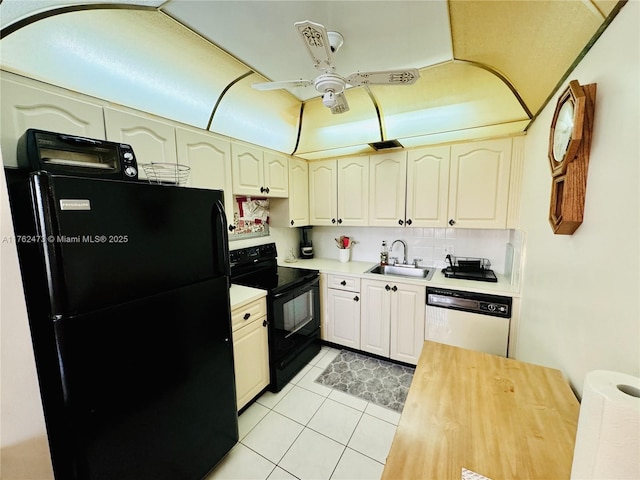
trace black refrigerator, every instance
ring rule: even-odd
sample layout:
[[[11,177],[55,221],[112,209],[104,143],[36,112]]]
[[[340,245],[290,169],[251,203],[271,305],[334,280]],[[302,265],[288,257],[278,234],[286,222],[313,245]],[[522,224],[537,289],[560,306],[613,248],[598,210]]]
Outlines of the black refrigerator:
[[[11,205],[44,412],[55,476],[59,480],[201,480],[238,441],[238,433],[230,317],[228,247],[222,192],[134,182],[84,178],[37,172],[26,175],[8,174]]]

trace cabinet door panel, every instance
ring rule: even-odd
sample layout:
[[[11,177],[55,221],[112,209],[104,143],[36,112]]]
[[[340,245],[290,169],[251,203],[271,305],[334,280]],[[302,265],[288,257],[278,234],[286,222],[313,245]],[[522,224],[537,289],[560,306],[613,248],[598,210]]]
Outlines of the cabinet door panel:
[[[338,160],[338,223],[345,226],[368,226],[368,220],[369,176],[369,157],[356,157]]]
[[[188,165],[191,169],[187,184],[190,187],[210,189],[219,189],[224,191],[224,198],[227,222],[233,221],[233,205],[230,143],[225,140],[203,132],[181,128],[176,128],[176,136],[178,163]]]
[[[369,224],[373,226],[399,226],[404,224],[405,218],[405,198],[407,174],[406,152],[395,152],[397,153],[371,156],[370,167],[369,218]]]
[[[314,162],[309,163],[309,198],[310,220],[310,225],[334,225],[337,219],[337,167],[335,159],[326,161]]]
[[[457,227],[470,228],[505,228],[507,213],[511,156],[511,139],[500,139],[489,141],[455,145],[451,147],[451,185],[449,199],[449,215]]]
[[[306,161],[293,158],[289,160],[290,164],[289,175],[289,190],[290,216],[295,226],[305,226],[309,224],[309,167]]]
[[[17,166],[16,153],[17,141],[27,129],[31,128],[99,139],[105,139],[105,134],[102,107],[80,100],[64,96],[47,90],[45,86],[39,87],[24,85],[15,81],[3,78],[0,84],[2,95],[0,122],[2,126],[0,130],[0,139],[3,150],[3,161],[5,166]]]
[[[267,327],[263,325],[264,318],[255,321],[233,332],[235,373],[237,400],[237,408],[240,409],[244,406],[263,389],[270,383],[268,360],[268,350]]]
[[[288,167],[288,160],[286,157],[269,152],[264,152],[264,185],[269,188],[268,197],[287,197],[289,188],[288,183],[288,178],[289,174]]]
[[[360,302],[354,298],[359,297],[359,293],[330,289],[328,290],[328,303],[327,340],[342,345],[358,349],[360,348]]]
[[[368,280],[363,280],[361,284],[362,289],[361,324],[361,350],[379,355],[388,357],[389,353],[390,325],[389,321],[390,307],[390,293],[386,289],[388,283]]]
[[[446,227],[447,219],[449,183],[450,153],[450,146],[425,149],[415,150],[408,152],[407,179],[407,196],[406,219],[411,222],[411,226],[420,227]]]
[[[139,178],[147,178],[141,165],[155,162],[176,164],[177,158],[175,136],[175,130],[173,126],[150,118],[141,116],[128,112],[105,107],[105,124],[107,139],[111,141],[126,143],[132,146],[139,165]]]
[[[263,158],[263,151],[243,145],[236,144],[232,144],[232,165],[233,193],[240,195],[261,195],[260,188],[264,187]]]
[[[426,301],[425,286],[395,284],[397,291],[391,293],[391,321],[390,344],[390,358],[416,365],[423,345],[424,334]]]

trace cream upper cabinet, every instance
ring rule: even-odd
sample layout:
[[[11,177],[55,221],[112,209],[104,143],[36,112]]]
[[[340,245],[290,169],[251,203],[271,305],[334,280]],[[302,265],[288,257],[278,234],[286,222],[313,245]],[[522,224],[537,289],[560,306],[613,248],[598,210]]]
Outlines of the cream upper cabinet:
[[[369,156],[362,156],[360,157],[351,157],[338,160],[337,164],[338,198],[338,215],[337,224],[345,226],[368,226],[368,218],[369,180]]]
[[[407,156],[405,151],[385,154],[374,155],[370,157],[370,166],[369,181],[370,185],[369,206],[369,225],[374,226],[402,226],[405,222],[405,204],[407,177]]]
[[[444,227],[447,223],[450,159],[450,146],[443,146],[412,150],[408,151],[407,163],[406,206],[406,225],[416,227]]]
[[[508,206],[512,140],[508,138],[461,144],[456,144],[451,147],[451,174],[449,197],[449,225],[464,228],[506,228]]]
[[[287,157],[270,152],[264,152],[260,149],[242,144],[232,143],[232,161],[233,193],[237,195],[248,195],[270,197],[288,197],[288,161]]]
[[[190,173],[186,186],[196,188],[223,190],[227,222],[230,226],[233,221],[233,204],[230,142],[205,131],[179,127],[175,129],[178,163],[190,166]]]
[[[3,162],[5,166],[17,166],[16,154],[17,142],[27,129],[31,128],[97,139],[105,139],[105,133],[102,106],[82,100],[59,94],[55,88],[42,83],[32,85],[25,80],[20,82],[9,78],[4,72],[0,84],[2,92],[2,100],[0,108],[0,142],[2,146]]]
[[[315,161],[309,163],[309,223],[312,225],[335,225],[337,221],[337,164],[336,160],[326,160],[324,161]]]
[[[270,225],[281,227],[299,227],[309,225],[309,167],[307,161],[293,157],[289,158],[289,179],[288,198],[284,199],[273,199],[270,204]]]
[[[368,226],[369,161],[369,156],[343,158],[338,160],[329,160],[309,163],[309,191],[310,225]]]
[[[139,178],[147,178],[144,171],[143,164],[160,163],[177,164],[175,132],[174,126],[146,116],[141,116],[134,113],[109,107],[104,107],[106,136],[108,140],[132,145],[139,167]]]

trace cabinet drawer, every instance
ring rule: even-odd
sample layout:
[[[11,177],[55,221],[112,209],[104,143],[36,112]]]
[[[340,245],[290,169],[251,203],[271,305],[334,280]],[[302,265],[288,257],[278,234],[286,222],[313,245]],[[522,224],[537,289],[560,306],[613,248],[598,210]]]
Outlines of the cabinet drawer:
[[[234,331],[248,323],[267,315],[266,299],[260,299],[241,307],[233,309],[231,313],[232,321],[232,330]]]
[[[327,284],[328,288],[344,290],[356,292],[360,292],[360,278],[356,277],[336,275],[328,275],[328,279]]]

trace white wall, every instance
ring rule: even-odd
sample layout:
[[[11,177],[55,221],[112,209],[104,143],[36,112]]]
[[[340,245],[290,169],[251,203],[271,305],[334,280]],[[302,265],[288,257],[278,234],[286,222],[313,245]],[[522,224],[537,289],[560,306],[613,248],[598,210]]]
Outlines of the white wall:
[[[581,397],[584,374],[594,369],[609,369],[638,376],[640,372],[640,251],[639,148],[640,116],[639,34],[640,2],[632,1],[627,4],[569,77],[583,84],[597,83],[594,130],[588,176],[584,222],[572,236],[553,235],[548,219],[551,178],[547,158],[549,128],[557,97],[553,98],[527,132],[520,225],[526,236],[518,355],[518,359],[561,369]]]
[[[0,418],[0,477],[4,480],[45,480],[53,478],[43,414],[21,280],[7,193],[4,170],[0,174],[0,380],[1,403]]]

